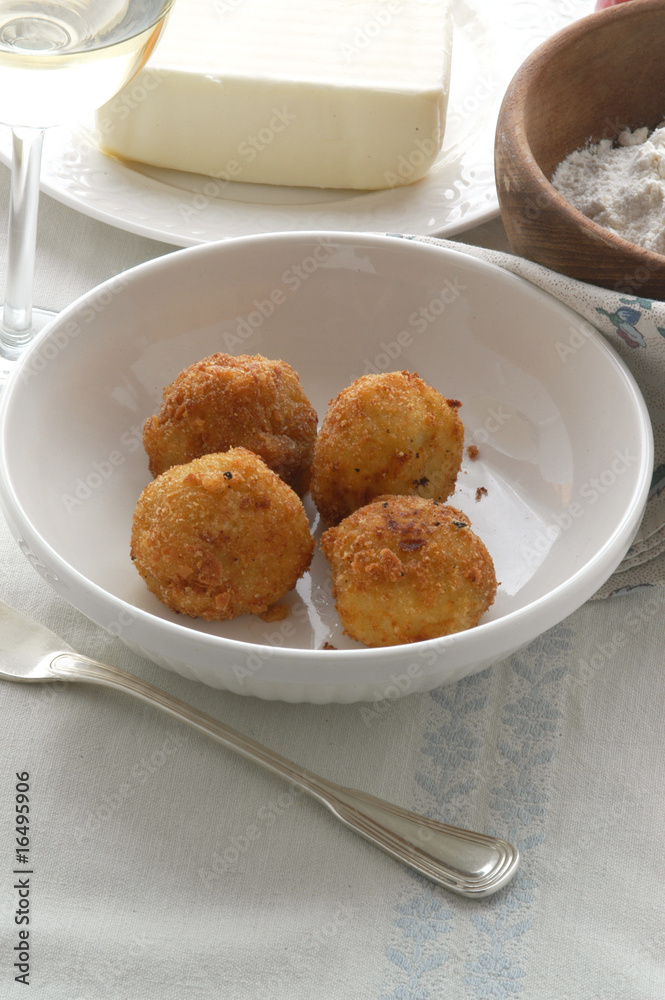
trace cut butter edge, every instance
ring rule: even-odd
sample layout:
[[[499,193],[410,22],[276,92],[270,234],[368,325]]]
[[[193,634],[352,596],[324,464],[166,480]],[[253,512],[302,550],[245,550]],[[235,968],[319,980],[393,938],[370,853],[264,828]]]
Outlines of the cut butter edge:
[[[109,155],[158,167],[212,176],[221,181],[324,188],[381,189],[412,183],[427,174],[441,150],[447,109],[452,51],[452,20],[449,0],[176,0],[158,47],[139,75],[97,113],[96,123],[101,149]]]

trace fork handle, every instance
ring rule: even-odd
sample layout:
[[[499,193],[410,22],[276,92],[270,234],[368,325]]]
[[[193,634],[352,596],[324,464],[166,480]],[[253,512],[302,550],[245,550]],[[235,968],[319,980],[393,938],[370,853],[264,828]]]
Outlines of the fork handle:
[[[490,895],[505,885],[513,876],[519,864],[519,853],[515,847],[500,839],[448,825],[409,811],[364,792],[343,787],[320,777],[162,690],[123,671],[75,653],[63,653],[54,655],[49,667],[54,676],[73,681],[86,681],[128,692],[188,724],[296,786],[322,803],[345,825],[396,859],[445,888],[464,896],[478,898]]]

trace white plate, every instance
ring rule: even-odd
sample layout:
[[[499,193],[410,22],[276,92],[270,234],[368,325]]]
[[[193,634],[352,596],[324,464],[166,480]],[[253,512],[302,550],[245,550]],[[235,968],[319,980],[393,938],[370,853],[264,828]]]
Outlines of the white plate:
[[[41,188],[57,200],[93,218],[131,232],[181,246],[262,232],[317,230],[402,232],[450,236],[498,215],[493,166],[494,131],[501,98],[514,71],[540,41],[592,9],[593,0],[454,0],[455,29],[450,100],[444,147],[430,174],[421,183],[381,192],[318,191],[313,189],[293,189],[232,183],[220,191],[220,183],[199,176],[126,164],[102,155],[94,142],[94,121],[83,127],[51,129],[45,137]],[[12,149],[7,129],[0,136],[0,158],[8,164]]]
[[[32,345],[0,401],[0,495],[7,519],[26,556],[59,593],[91,618],[158,663],[210,685],[265,698],[317,702],[386,699],[455,680],[501,658],[555,624],[593,594],[621,561],[638,527],[652,473],[652,440],[646,407],[630,373],[594,328],[535,286],[472,257],[432,245],[384,236],[307,233],[256,236],[218,242],[165,255],[106,283],[66,309]],[[162,388],[180,369],[217,350],[281,357],[294,365],[320,418],[334,394],[367,370],[405,368],[417,371],[444,394],[461,399],[467,443],[480,447],[476,461],[466,459],[451,503],[465,511],[493,557],[501,585],[495,603],[477,628],[441,639],[383,649],[367,649],[343,635],[330,593],[329,571],[320,550],[290,598],[291,615],[270,625],[251,615],[230,622],[204,623],[173,614],[148,592],[128,556],[131,521],[138,495],[150,478],[141,441],[142,422],[158,408]]]

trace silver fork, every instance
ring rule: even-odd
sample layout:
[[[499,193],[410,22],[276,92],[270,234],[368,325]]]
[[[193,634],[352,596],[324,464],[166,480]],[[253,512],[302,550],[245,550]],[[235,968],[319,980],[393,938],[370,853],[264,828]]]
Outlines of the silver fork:
[[[322,803],[345,825],[399,861],[447,889],[467,897],[480,898],[496,892],[512,878],[519,864],[519,852],[504,840],[444,824],[389,803],[367,793],[343,787],[318,776],[160,689],[118,669],[78,654],[53,632],[0,602],[0,679],[29,683],[61,681],[87,682],[125,691],[159,708],[286,780]]]

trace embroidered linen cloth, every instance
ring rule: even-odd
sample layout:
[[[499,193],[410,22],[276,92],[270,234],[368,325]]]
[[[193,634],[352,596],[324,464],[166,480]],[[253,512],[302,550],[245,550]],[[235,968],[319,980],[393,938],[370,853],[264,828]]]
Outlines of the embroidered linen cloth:
[[[579,314],[582,319],[601,332],[630,369],[641,390],[648,408],[654,435],[654,473],[645,512],[639,531],[629,551],[615,573],[595,596],[607,596],[633,587],[665,583],[665,302],[639,297],[639,274],[634,278],[635,294],[611,291],[572,279],[532,262],[508,253],[458,242],[424,237],[406,237],[464,252],[506,269],[526,279],[551,294]],[[585,330],[582,323],[578,331],[571,331],[570,343],[562,345],[562,351],[569,347],[571,355],[584,343]]]

